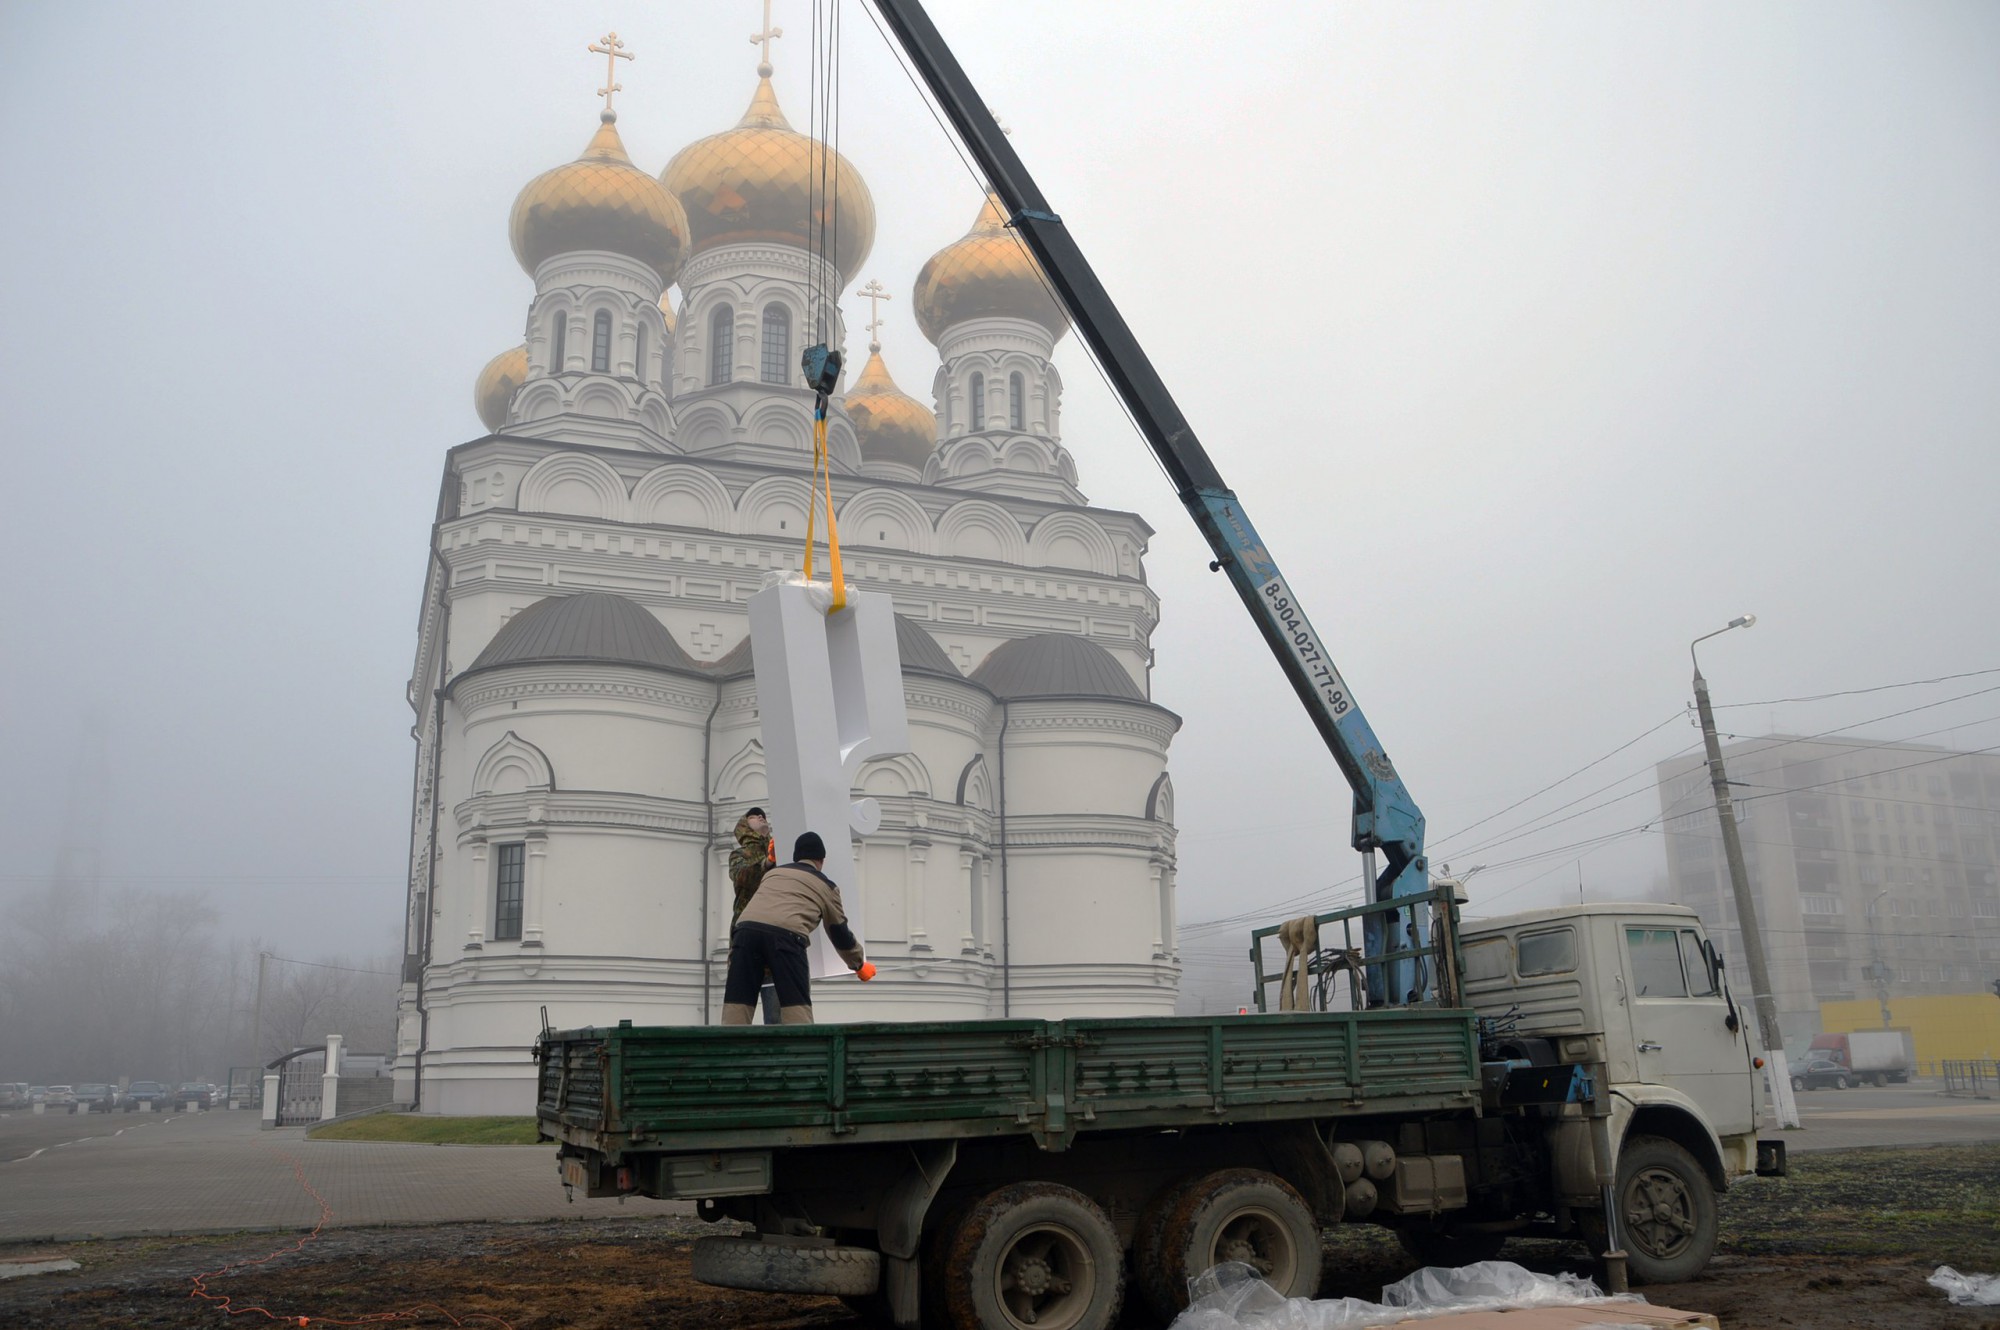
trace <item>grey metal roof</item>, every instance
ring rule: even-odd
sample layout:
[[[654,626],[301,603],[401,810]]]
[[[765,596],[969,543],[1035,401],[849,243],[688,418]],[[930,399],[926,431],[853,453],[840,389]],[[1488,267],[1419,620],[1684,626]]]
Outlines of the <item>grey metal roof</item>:
[[[466,673],[516,664],[551,662],[615,664],[698,675],[703,672],[650,612],[627,598],[604,592],[545,597],[517,613],[481,652]]]
[[[964,675],[934,638],[918,624],[897,613],[894,620],[899,655],[904,673],[963,679]],[[751,675],[754,669],[750,636],[746,635],[738,644],[707,668],[714,677],[732,679]]]
[[[1103,697],[1140,702],[1148,701],[1139,686],[1105,649],[1086,638],[1065,634],[1044,634],[1012,640],[994,649],[970,677],[1004,699],[1063,696]]]

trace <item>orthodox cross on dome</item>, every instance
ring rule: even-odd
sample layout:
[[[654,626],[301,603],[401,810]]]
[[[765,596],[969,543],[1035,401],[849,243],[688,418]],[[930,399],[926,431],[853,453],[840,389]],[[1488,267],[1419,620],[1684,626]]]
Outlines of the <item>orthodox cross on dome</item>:
[[[870,319],[864,328],[871,336],[870,347],[871,354],[880,351],[879,337],[875,336],[882,324],[879,314],[879,303],[884,300],[894,299],[892,295],[877,279],[871,279],[867,285],[858,289],[857,294],[869,300],[871,304]]]
[[[598,90],[598,94],[605,99],[605,116],[614,116],[613,99],[615,93],[622,90],[622,85],[616,79],[616,60],[621,59],[631,60],[635,58],[633,53],[625,49],[625,44],[614,31],[608,33],[587,48],[590,53],[606,55],[607,61],[607,71],[606,86]]]
[[[773,71],[770,59],[770,41],[784,36],[782,28],[773,25],[771,21],[771,0],[764,0],[763,9],[763,30],[750,36],[750,42],[761,47],[758,71],[760,77],[769,78]]]

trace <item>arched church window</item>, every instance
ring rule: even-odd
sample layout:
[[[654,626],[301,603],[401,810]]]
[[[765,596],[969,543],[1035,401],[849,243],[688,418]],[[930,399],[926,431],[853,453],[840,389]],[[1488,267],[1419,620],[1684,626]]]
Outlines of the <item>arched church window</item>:
[[[985,381],[983,373],[975,372],[970,377],[968,392],[969,400],[970,428],[975,431],[984,429],[986,424]]]
[[[764,383],[782,385],[788,381],[788,369],[790,357],[791,321],[789,309],[775,302],[765,307],[762,318],[761,364],[761,378]]]
[[[551,373],[559,374],[566,369],[566,345],[567,317],[566,312],[559,311],[556,315],[552,331]]]
[[[1012,372],[1009,377],[1008,416],[1010,428],[1017,431],[1025,430],[1025,377],[1019,372]]]
[[[634,365],[636,377],[643,386],[649,382],[647,359],[647,333],[645,324],[642,320],[637,326]]]
[[[599,310],[594,317],[591,362],[592,372],[609,373],[612,330],[612,319],[609,311]]]
[[[729,382],[733,375],[733,344],[734,316],[733,309],[726,304],[716,308],[710,318],[710,366],[709,381],[712,386]]]

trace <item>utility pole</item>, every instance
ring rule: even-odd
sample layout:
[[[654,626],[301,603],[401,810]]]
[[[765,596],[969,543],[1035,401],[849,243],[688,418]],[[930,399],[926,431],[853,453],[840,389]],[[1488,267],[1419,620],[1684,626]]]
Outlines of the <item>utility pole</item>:
[[[1735,628],[1753,626],[1756,616],[1747,614],[1731,621],[1725,628],[1693,640],[1690,645],[1695,696],[1722,835],[1763,1044],[1767,1051],[1783,1053],[1783,1042],[1756,906],[1749,886],[1736,819],[1706,682],[1693,649],[1699,642]]]
[[[1883,1030],[1891,1027],[1891,1012],[1888,995],[1888,971],[1883,961],[1878,919],[1879,902],[1890,892],[1886,888],[1872,899],[1868,908],[1869,923],[1871,935],[1871,976],[1875,984]]]
[[[258,974],[255,999],[253,1010],[253,1065],[262,1065],[254,1060],[261,1058],[261,1018],[265,988],[266,963],[271,958],[271,954],[261,950],[258,954]]]

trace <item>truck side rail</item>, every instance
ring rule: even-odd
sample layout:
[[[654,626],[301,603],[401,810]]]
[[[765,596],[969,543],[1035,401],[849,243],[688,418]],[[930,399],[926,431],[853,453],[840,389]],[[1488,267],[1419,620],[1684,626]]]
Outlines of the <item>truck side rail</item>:
[[[1356,938],[1357,924],[1366,942],[1370,923],[1379,924],[1381,937],[1391,937],[1393,924],[1408,925],[1428,904],[1436,915],[1429,943],[1368,953],[1360,968],[1373,972],[1389,961],[1414,961],[1420,974],[1427,964],[1437,971],[1414,985],[1415,997],[1409,1002],[1380,1005],[1456,1005],[1461,990],[1459,978],[1463,971],[1460,940],[1457,883],[1442,878],[1425,892],[1318,913],[1312,916],[1321,937],[1320,950],[1328,950],[1324,938],[1331,926],[1338,925],[1341,939],[1340,951],[1353,958],[1363,958],[1363,946]],[[1265,970],[1265,940],[1280,935],[1285,923],[1253,929],[1249,954],[1254,974],[1253,999],[1258,1013],[1270,1011],[1268,989],[1283,980],[1284,973]],[[1394,920],[1384,917],[1405,911],[1410,913]]]
[[[542,1041],[538,1113],[545,1134],[616,1160],[629,1154],[753,1149],[925,1139],[1026,1136],[1048,1150],[1065,1150],[1079,1130],[1145,1129],[1334,1116],[1367,1102],[1372,1110],[1460,1108],[1475,1102],[1480,1091],[1476,1036],[1469,1011],[1413,1008],[1261,1017],[1127,1018],[749,1027],[627,1027],[549,1033]]]

